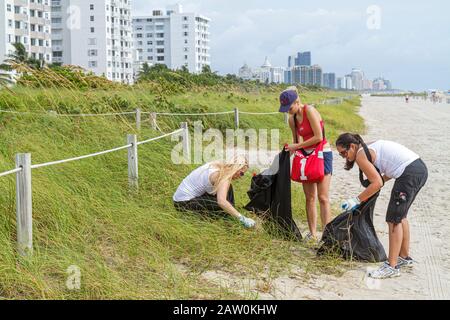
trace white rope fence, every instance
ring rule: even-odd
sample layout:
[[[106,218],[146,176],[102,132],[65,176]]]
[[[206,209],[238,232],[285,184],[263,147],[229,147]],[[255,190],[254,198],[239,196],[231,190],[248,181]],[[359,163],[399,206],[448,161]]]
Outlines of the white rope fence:
[[[130,112],[113,113],[109,113],[91,114],[55,114],[56,116],[61,117],[97,117],[102,116],[100,117],[109,116],[116,116],[125,115],[136,114],[136,111],[132,111]]]
[[[112,149],[99,152],[87,155],[72,158],[61,160],[50,162],[39,164],[33,165],[32,164],[31,169],[35,169],[54,165],[70,162],[88,158],[97,156],[125,149],[129,148],[133,145],[132,144],[128,144],[128,145],[123,146]]]
[[[68,117],[102,117],[115,116],[130,115],[135,114],[138,116],[141,114],[146,114],[164,116],[204,116],[221,115],[232,114],[236,111],[209,112],[201,113],[184,113],[162,112],[149,112],[151,111],[142,112],[139,108],[134,111],[123,112],[109,113],[92,113],[84,114],[86,113],[76,114],[61,114],[51,110],[47,113],[43,112],[28,112],[22,111],[6,110],[0,109],[0,113],[24,114],[45,116]],[[340,104],[345,100],[352,99],[351,95],[346,97],[323,100],[319,103],[324,104]],[[278,112],[253,112],[239,111],[240,114],[255,115],[271,115],[278,114]]]
[[[239,111],[240,114],[255,115],[267,115],[280,114],[280,112],[249,112]]]
[[[132,134],[127,135],[127,144],[122,146],[86,155],[55,161],[32,165],[31,162],[31,153],[26,153],[16,154],[16,168],[11,170],[0,173],[0,177],[16,174],[16,209],[17,243],[18,253],[22,256],[29,256],[33,253],[32,230],[32,169],[36,169],[94,157],[126,149],[128,150],[128,174],[129,186],[132,191],[138,191],[138,146],[170,136],[181,134],[183,150],[183,157],[189,159],[190,142],[187,122],[183,122],[180,129],[152,138],[138,142],[136,135]]]
[[[233,111],[226,111],[222,112],[218,112],[202,113],[168,113],[150,112],[141,112],[144,114],[153,114],[165,116],[202,116],[217,115],[232,114],[235,112]]]
[[[23,169],[21,168],[18,168],[4,172],[0,173],[0,177],[6,176],[12,174],[19,172]]]

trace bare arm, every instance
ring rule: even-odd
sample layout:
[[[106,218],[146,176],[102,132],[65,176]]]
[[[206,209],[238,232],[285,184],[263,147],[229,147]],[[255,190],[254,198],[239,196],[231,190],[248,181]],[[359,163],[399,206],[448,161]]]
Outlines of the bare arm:
[[[219,184],[217,192],[217,197],[218,205],[226,212],[234,217],[239,218],[240,218],[241,215],[233,206],[227,199],[227,195],[230,187],[230,182],[228,181],[224,181]]]
[[[364,152],[358,152],[356,158],[356,162],[365,175],[369,179],[370,184],[358,197],[361,201],[365,201],[375,194],[381,189],[383,185],[383,181],[381,177],[377,171],[374,166],[367,158]]]

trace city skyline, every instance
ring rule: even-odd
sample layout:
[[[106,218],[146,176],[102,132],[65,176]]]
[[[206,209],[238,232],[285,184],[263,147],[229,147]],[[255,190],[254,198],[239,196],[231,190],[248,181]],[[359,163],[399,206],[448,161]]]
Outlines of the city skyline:
[[[423,90],[434,88],[448,90],[450,86],[450,63],[447,57],[450,52],[449,34],[450,23],[446,14],[450,9],[450,4],[431,0],[426,3],[415,4],[404,0],[393,3],[384,0],[376,3],[365,1],[349,1],[345,2],[319,1],[312,3],[304,1],[285,1],[274,2],[269,0],[238,2],[231,0],[226,3],[222,1],[180,0],[175,1],[159,0],[151,1],[133,0],[133,10],[144,14],[155,8],[162,8],[175,3],[180,3],[187,11],[200,12],[212,19],[211,30],[211,67],[221,74],[234,73],[246,62],[250,65],[257,65],[268,55],[273,65],[287,67],[286,57],[297,52],[311,51],[315,53],[311,64],[320,64],[325,72],[332,72],[342,76],[346,74],[353,68],[359,68],[364,70],[368,78],[373,79],[380,77],[388,78],[400,89]],[[239,47],[230,55],[230,47]]]

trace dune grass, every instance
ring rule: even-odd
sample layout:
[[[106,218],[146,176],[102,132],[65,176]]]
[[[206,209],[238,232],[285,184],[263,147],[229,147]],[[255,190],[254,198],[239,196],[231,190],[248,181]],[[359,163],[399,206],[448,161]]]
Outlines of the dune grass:
[[[10,299],[137,299],[256,298],[252,296],[243,296],[205,280],[201,273],[207,270],[223,270],[247,277],[257,278],[268,269],[273,276],[294,264],[312,272],[336,272],[337,259],[318,259],[302,244],[276,239],[261,228],[250,232],[231,219],[213,219],[190,214],[181,214],[174,210],[171,198],[179,183],[196,165],[174,165],[169,156],[174,144],[169,138],[139,146],[139,193],[131,193],[128,188],[126,150],[90,159],[33,170],[33,210],[34,254],[30,259],[19,258],[16,252],[15,229],[15,180],[14,175],[0,178],[0,297]],[[112,92],[107,90],[79,91],[71,89],[44,89],[14,88],[13,93],[0,90],[0,109],[44,113],[50,110],[65,113],[131,111],[138,107],[146,111],[208,112],[230,110],[237,106],[244,111],[277,111],[277,93],[272,91],[254,92],[201,90],[193,93],[174,94],[163,98],[143,87],[137,86]],[[60,118],[47,115],[23,115],[0,113],[0,172],[14,168],[14,154],[22,152],[31,152],[33,164],[77,156],[124,145],[126,134],[136,133],[139,140],[160,135],[144,122],[140,132],[136,131],[133,117]],[[338,106],[317,106],[326,122],[331,142],[343,130],[359,131],[363,129],[362,119],[355,114],[360,100],[356,98]],[[167,132],[178,129],[181,121],[203,120],[205,128],[233,128],[233,114],[207,117],[158,117],[158,123],[163,131]],[[251,116],[241,115],[241,128],[280,128],[282,142],[290,140],[290,133],[283,121],[283,115]],[[238,208],[243,212],[251,176],[247,175],[235,184]],[[76,265],[81,270],[81,290],[69,290],[66,286],[68,266]],[[297,186],[294,190],[294,215],[301,222],[305,221],[302,194]],[[304,102],[314,103],[328,97],[338,97],[344,94],[333,92],[304,92]]]

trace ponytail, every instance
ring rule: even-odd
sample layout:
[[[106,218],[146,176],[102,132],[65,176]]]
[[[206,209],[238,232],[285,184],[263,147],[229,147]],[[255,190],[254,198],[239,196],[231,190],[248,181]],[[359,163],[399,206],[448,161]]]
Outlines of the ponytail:
[[[339,146],[348,150],[352,144],[364,146],[366,145],[364,141],[360,135],[359,134],[345,133],[339,136],[335,143],[336,147]],[[345,168],[346,170],[350,170],[353,168],[355,161],[351,161],[347,160],[346,163]]]

